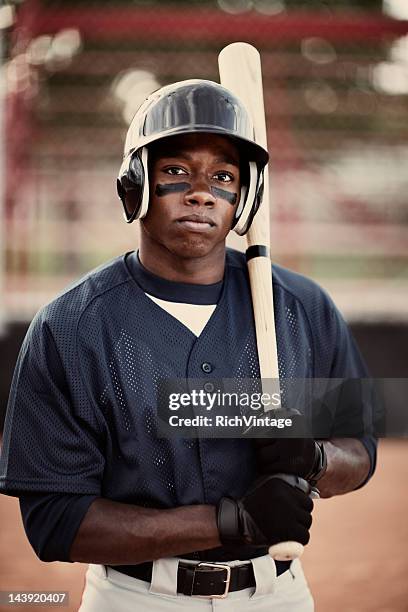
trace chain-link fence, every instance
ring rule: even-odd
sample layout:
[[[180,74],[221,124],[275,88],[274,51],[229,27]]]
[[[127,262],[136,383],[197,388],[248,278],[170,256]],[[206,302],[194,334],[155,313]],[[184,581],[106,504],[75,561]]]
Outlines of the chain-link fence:
[[[137,107],[147,94],[165,83],[194,77],[218,80],[217,55],[223,46],[237,39],[256,44],[262,56],[270,154],[272,250],[274,260],[317,279],[332,292],[341,309],[351,318],[405,317],[408,280],[408,170],[408,16],[401,2],[371,0],[327,2],[270,0],[166,1],[53,1],[27,0],[18,3],[8,24],[3,6],[3,71],[6,95],[3,99],[6,153],[2,171],[6,179],[3,242],[5,306],[8,318],[30,318],[35,310],[73,279],[108,258],[137,246],[137,230],[123,223],[115,186],[126,128]]]

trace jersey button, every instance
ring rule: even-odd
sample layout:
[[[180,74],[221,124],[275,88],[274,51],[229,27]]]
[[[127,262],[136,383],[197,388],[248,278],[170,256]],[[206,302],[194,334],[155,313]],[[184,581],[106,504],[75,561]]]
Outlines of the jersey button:
[[[210,382],[206,382],[204,385],[204,390],[207,392],[213,392],[214,390],[214,385]]]
[[[213,366],[208,362],[203,362],[201,366],[202,370],[206,373],[211,373],[213,369]]]

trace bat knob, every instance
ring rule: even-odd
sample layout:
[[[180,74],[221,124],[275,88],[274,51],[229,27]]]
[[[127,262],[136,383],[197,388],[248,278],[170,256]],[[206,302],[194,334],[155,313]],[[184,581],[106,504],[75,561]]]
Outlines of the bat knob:
[[[303,553],[304,549],[304,546],[298,542],[294,541],[289,541],[276,544],[269,547],[269,554],[274,560],[279,561],[290,561],[300,557]]]

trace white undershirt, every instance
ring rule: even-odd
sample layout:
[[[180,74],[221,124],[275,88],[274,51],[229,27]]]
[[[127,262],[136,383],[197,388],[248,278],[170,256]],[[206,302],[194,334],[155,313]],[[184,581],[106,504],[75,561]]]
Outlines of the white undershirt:
[[[146,294],[149,298],[184,325],[193,333],[198,337],[206,325],[216,307],[216,304],[207,305],[173,302],[160,299],[147,293]]]

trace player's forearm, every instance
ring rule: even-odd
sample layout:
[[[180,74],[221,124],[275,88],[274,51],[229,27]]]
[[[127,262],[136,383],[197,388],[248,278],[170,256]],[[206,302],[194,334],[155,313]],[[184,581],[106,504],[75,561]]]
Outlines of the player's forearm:
[[[321,497],[325,498],[346,493],[356,489],[366,478],[370,469],[370,459],[367,451],[362,443],[358,439],[344,438],[340,438],[329,441],[325,441],[324,445],[327,456],[327,470],[323,477],[317,482]]]
[[[207,505],[186,506],[167,510],[159,510],[124,504],[99,497],[91,505],[81,524],[71,547],[70,556],[71,561],[112,565],[120,565],[135,564],[164,557],[181,555],[185,553],[214,548],[220,545],[216,520],[215,507]]]

